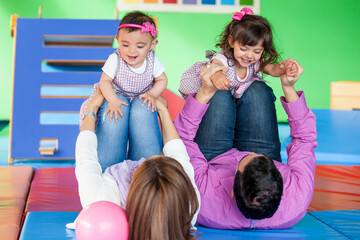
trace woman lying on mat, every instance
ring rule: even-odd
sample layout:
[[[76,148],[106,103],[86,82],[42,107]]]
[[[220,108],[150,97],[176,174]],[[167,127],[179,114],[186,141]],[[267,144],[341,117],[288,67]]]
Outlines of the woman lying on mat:
[[[79,193],[82,206],[85,207],[96,201],[109,201],[119,205],[126,210],[129,226],[129,239],[191,239],[195,238],[192,234],[192,227],[195,223],[200,203],[200,196],[194,180],[194,171],[185,147],[176,130],[167,109],[167,101],[161,97],[157,102],[157,110],[160,117],[164,147],[163,151],[164,155],[159,155],[137,161],[128,160],[108,167],[103,174],[98,160],[97,149],[97,138],[95,134],[95,125],[96,119],[90,114],[85,116],[76,145],[76,165],[75,172],[79,187]],[[96,114],[104,99],[99,88],[85,110]],[[67,228],[75,228],[75,223],[67,224]]]

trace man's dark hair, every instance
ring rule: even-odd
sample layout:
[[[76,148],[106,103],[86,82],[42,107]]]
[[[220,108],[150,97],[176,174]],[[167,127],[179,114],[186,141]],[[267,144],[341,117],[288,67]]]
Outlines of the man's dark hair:
[[[234,182],[233,190],[238,208],[245,217],[251,219],[263,219],[272,217],[278,208],[283,191],[283,180],[280,173],[271,159],[265,156],[257,156],[246,165],[243,172],[237,171]]]

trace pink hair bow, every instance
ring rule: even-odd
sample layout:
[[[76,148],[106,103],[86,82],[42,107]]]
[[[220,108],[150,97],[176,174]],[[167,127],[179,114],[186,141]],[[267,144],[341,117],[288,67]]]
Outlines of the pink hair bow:
[[[243,16],[247,15],[254,14],[252,10],[249,8],[246,7],[242,9],[241,8],[240,12],[237,12],[233,14],[232,19],[240,21],[242,20]]]
[[[149,22],[145,22],[141,25],[137,24],[123,24],[118,27],[118,31],[122,28],[129,27],[133,27],[141,29],[141,33],[145,33],[149,32],[151,35],[151,36],[155,38],[158,32],[153,24]]]
[[[149,33],[155,38],[157,34],[158,31],[156,29],[154,25],[155,24],[153,24],[149,22],[145,22],[144,24],[143,22],[143,27],[141,29],[141,33],[151,32]]]

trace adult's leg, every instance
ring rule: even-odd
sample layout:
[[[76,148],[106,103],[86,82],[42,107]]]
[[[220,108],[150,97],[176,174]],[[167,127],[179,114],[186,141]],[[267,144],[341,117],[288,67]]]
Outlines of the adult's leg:
[[[143,99],[134,98],[131,103],[130,117],[129,128],[129,146],[128,159],[134,160],[138,160],[142,158],[148,158],[152,156],[161,154],[163,145],[157,113],[147,109],[147,105],[142,106]]]
[[[236,117],[235,112],[235,104],[230,91],[217,91],[210,101],[209,107],[207,111],[203,117],[198,130],[196,136],[194,140],[198,145],[205,158],[209,161],[213,158],[229,150],[233,147],[234,130],[234,126]]]
[[[121,108],[125,118],[121,118],[119,114],[118,122],[116,122],[114,117],[110,122],[110,114],[106,115],[106,111],[108,108],[108,103],[105,99],[99,110],[98,116],[98,120],[96,128],[96,133],[98,141],[98,154],[99,162],[101,166],[103,171],[108,167],[112,165],[123,161],[126,159],[129,121],[130,104],[129,100],[125,97],[119,94],[117,94],[118,97],[129,104],[128,106],[122,105]]]
[[[248,151],[266,155],[275,160],[281,162],[280,151],[280,145],[276,113],[274,101],[276,99],[271,88],[263,82],[258,81],[254,81],[245,92],[241,98],[235,100],[236,106],[236,119],[235,130],[234,147],[241,151]]]

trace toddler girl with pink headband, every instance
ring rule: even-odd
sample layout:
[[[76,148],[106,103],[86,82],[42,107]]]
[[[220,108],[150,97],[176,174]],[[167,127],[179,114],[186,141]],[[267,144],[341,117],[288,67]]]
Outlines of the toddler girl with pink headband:
[[[125,15],[118,26],[118,32],[116,37],[119,47],[116,51],[109,56],[102,69],[103,71],[99,82],[94,85],[93,92],[90,97],[82,104],[80,112],[80,126],[82,125],[82,121],[86,115],[91,115],[97,119],[96,132],[98,140],[98,152],[99,162],[103,171],[108,167],[112,165],[123,161],[126,159],[137,160],[161,154],[162,148],[162,140],[156,111],[156,100],[165,89],[167,85],[167,78],[164,72],[165,67],[155,55],[154,49],[158,42],[156,38],[157,34],[157,30],[153,19],[149,16],[139,11],[134,11]],[[99,87],[105,99],[97,114],[85,110],[90,100]]]
[[[119,93],[127,98],[130,102],[136,97],[143,99],[143,105],[147,104],[147,109],[154,111],[156,108],[156,99],[165,89],[167,85],[167,77],[164,72],[165,67],[155,55],[154,49],[158,42],[156,38],[157,34],[156,26],[153,19],[149,16],[139,11],[127,13],[120,22],[116,39],[120,47],[113,53],[109,57],[102,68],[103,72],[99,83],[94,85],[93,94],[99,86],[102,93],[109,104],[106,114],[110,114],[110,121],[113,117],[118,122],[118,115],[124,118],[121,107],[123,105],[128,106],[127,102],[120,99],[115,94]],[[81,113],[80,124],[85,114],[87,100],[81,108]]]

